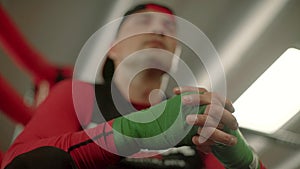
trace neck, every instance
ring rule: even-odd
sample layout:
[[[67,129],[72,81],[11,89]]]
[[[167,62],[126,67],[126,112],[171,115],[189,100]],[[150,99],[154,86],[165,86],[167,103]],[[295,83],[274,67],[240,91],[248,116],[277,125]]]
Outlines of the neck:
[[[154,104],[160,102],[162,99],[162,95],[154,89],[160,89],[160,87],[162,80],[162,74],[160,71],[152,70],[145,70],[147,71],[143,71],[138,74],[130,81],[130,78],[122,73],[115,74],[114,77],[114,82],[121,93],[128,101],[137,104],[149,105]]]

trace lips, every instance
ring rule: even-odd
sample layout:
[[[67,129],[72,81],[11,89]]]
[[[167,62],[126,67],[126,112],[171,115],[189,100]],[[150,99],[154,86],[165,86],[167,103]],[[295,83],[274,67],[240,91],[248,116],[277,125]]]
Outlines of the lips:
[[[146,42],[147,47],[155,48],[166,49],[167,49],[166,45],[161,41],[157,40],[151,40]]]

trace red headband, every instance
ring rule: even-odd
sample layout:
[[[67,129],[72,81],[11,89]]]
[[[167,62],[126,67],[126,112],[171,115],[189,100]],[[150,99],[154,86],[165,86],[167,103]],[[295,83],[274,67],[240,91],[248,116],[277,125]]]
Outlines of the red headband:
[[[161,6],[153,4],[147,4],[146,7],[146,9],[152,9],[156,11],[168,14],[172,15],[173,13],[173,12]]]

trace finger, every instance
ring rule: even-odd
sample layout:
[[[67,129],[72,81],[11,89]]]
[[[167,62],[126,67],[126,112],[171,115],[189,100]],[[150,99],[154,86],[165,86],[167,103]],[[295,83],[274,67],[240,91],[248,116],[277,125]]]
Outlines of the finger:
[[[203,104],[206,104],[214,102],[211,100],[214,99],[223,105],[226,109],[232,113],[235,111],[234,106],[233,108],[232,102],[231,100],[224,97],[222,97],[218,94],[216,93],[208,92],[205,88],[201,88],[186,86],[183,87],[177,87],[173,89],[173,92],[176,94],[180,94],[184,92],[193,91],[201,93],[200,98],[195,94],[191,96],[192,95],[183,96],[183,103],[185,103],[188,105],[194,105],[199,104],[199,101],[203,100]]]
[[[230,99],[226,99],[225,104],[225,109],[226,109],[230,112],[232,113],[235,112],[235,108],[233,107],[232,102]]]
[[[187,123],[191,125],[202,126],[214,127],[219,129],[223,129],[225,124],[228,128],[234,130],[238,129],[238,123],[235,117],[228,111],[222,107],[218,105],[213,105],[211,104],[206,107],[204,114],[190,114],[186,116],[186,119]]]
[[[181,87],[175,87],[173,90],[174,94],[178,94],[176,95],[186,92],[197,92],[202,93],[209,92],[204,88],[195,87],[189,86],[183,86]]]
[[[211,104],[212,101],[210,96],[203,94],[191,94],[183,96],[182,97],[182,103],[185,105],[189,105],[193,106],[198,105],[204,105]]]
[[[214,142],[226,145],[231,146],[235,145],[237,142],[237,138],[234,136],[220,130],[214,128],[208,127],[198,128],[198,134],[200,135],[199,140],[200,143],[202,143],[209,139],[214,141]]]
[[[207,114],[208,116],[206,119],[207,126],[209,124],[210,127],[216,127],[221,123],[233,130],[239,129],[238,128],[238,123],[236,119],[232,114],[232,113],[222,107],[218,105],[211,104],[206,107],[204,114]]]
[[[210,95],[211,99],[211,103],[215,104],[219,104],[221,105],[230,112],[233,113],[235,111],[233,106],[231,100],[226,98],[227,97],[224,97],[217,93],[213,92],[208,92],[204,94],[206,95]]]
[[[203,94],[191,94],[183,96],[182,97],[182,103],[186,105],[193,105],[191,106],[198,105],[214,104],[218,104],[223,107],[226,105],[230,108],[231,104],[230,101],[227,101],[226,104],[224,100],[223,102],[222,99],[216,94],[209,92],[207,92]]]
[[[197,146],[211,146],[216,144],[213,140],[207,139],[205,142],[201,143],[199,141],[199,137],[200,137],[198,134],[197,136],[193,136],[192,138],[192,142]]]
[[[196,145],[197,150],[198,150],[204,153],[210,153],[212,151],[211,146],[215,145],[216,144],[215,142],[211,140],[207,140],[206,142],[200,144],[199,141],[198,142],[200,136],[195,136],[192,138],[192,142]]]
[[[218,129],[222,129],[224,128],[224,124],[223,123],[219,123],[218,121],[211,122],[211,120],[207,120],[208,116],[209,115],[203,114],[204,115],[198,114],[189,114],[191,115],[187,115],[186,120],[189,125],[202,126],[207,125],[205,126],[211,127],[215,127],[216,125],[216,123],[218,123],[217,126]]]

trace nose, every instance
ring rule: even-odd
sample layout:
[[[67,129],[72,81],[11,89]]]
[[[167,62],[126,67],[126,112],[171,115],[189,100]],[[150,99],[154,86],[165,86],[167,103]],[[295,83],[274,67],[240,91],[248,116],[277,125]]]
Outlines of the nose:
[[[161,36],[165,36],[167,32],[163,25],[163,23],[160,23],[162,22],[156,20],[156,21],[153,22],[150,27],[150,32]]]

